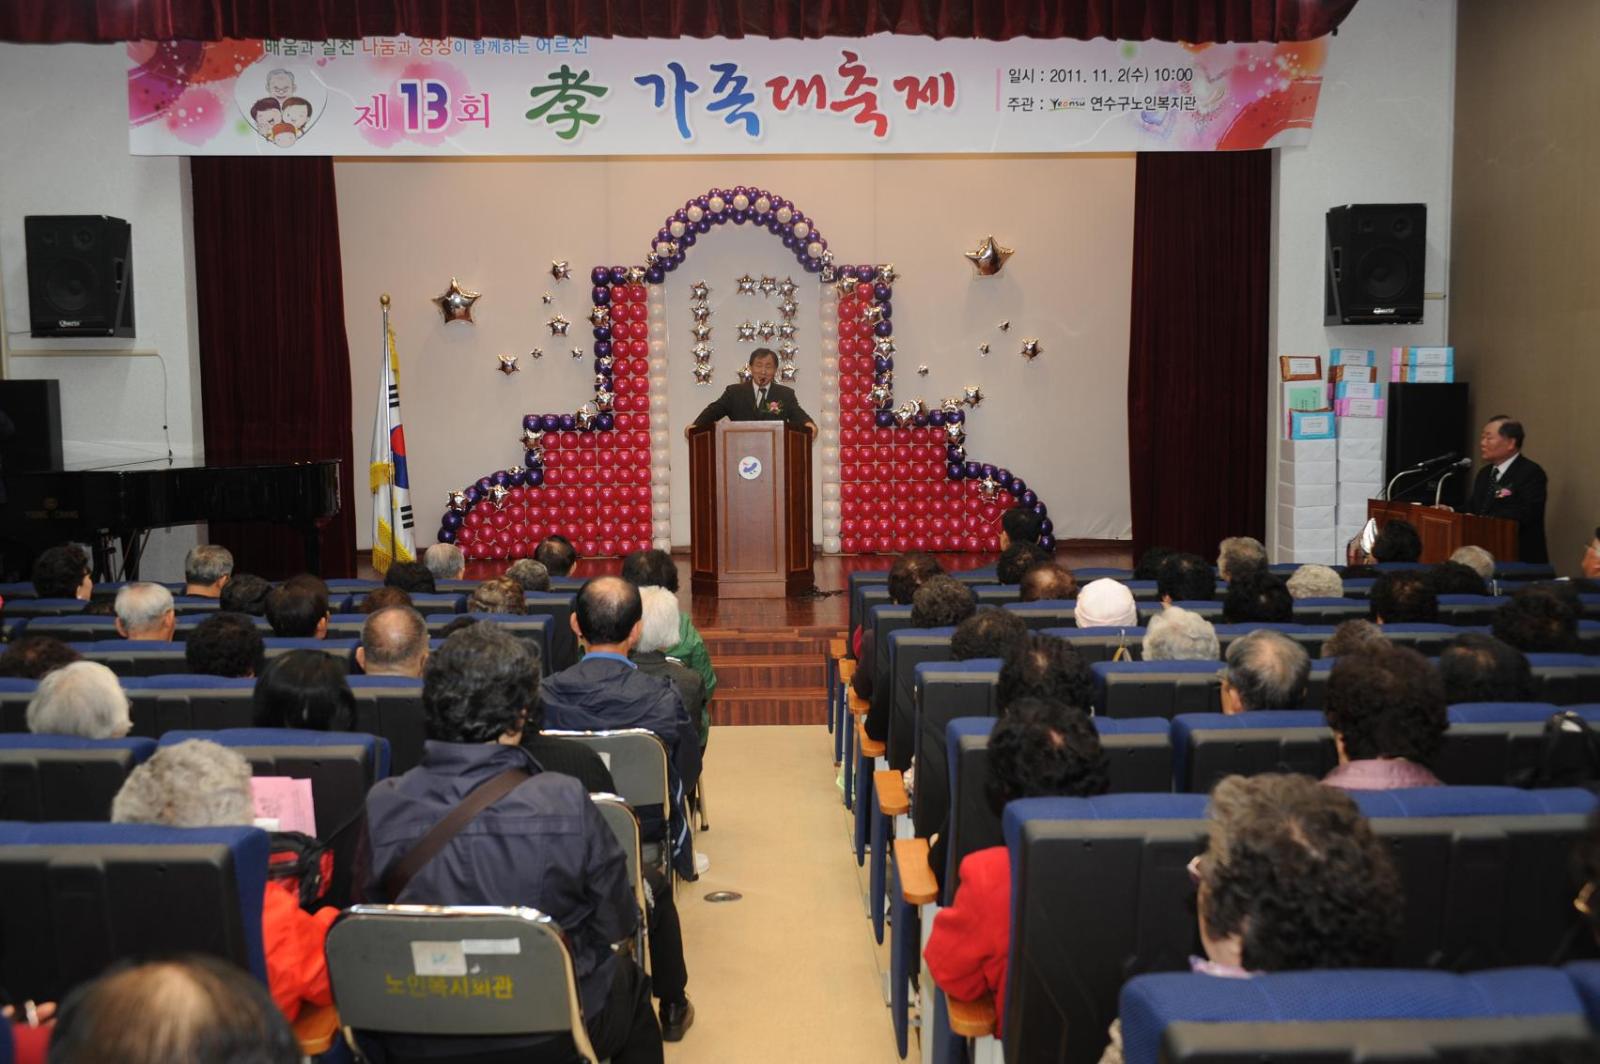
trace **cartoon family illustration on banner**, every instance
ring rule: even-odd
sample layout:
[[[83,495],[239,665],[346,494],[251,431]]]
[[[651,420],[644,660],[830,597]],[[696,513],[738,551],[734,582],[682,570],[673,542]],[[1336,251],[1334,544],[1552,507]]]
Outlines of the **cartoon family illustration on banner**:
[[[235,99],[251,126],[262,139],[279,148],[291,148],[310,132],[324,109],[326,91],[320,80],[309,72],[280,65],[269,56],[242,72],[235,85]]]

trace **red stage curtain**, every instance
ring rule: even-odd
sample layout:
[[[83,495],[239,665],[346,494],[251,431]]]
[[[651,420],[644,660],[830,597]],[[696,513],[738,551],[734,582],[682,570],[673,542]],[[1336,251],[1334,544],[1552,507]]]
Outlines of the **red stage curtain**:
[[[324,531],[322,576],[354,576],[356,510],[367,495],[354,495],[350,366],[344,319],[341,255],[332,158],[193,158],[192,163],[196,289],[206,462],[211,465],[341,459],[341,512]],[[305,568],[299,535],[286,527],[212,524],[211,539],[233,550],[239,570],[270,577],[287,575]],[[372,345],[375,360],[381,348],[376,325]]]
[[[1220,539],[1230,535],[1263,536],[1265,499],[1271,179],[1270,151],[1199,153],[1141,153],[1137,162],[1128,398],[1132,517],[1135,555],[1155,543],[1212,557]]]
[[[402,35],[425,38],[526,36],[798,38],[866,35],[883,32],[936,37],[1007,39],[1014,37],[1184,40],[1188,42],[1307,40],[1333,31],[1347,15],[1357,0],[858,0],[846,3],[839,0],[8,0],[0,5],[0,40],[24,43],[101,42],[146,39],[292,38],[315,39]]]

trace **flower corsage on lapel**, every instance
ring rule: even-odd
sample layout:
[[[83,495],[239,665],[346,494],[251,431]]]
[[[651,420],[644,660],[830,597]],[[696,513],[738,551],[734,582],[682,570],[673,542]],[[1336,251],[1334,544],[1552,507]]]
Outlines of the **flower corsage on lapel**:
[[[782,406],[780,402],[768,400],[765,408],[766,412],[772,415],[780,415],[782,412]]]
[[[1513,493],[1510,488],[1501,488],[1496,491],[1495,496],[1498,499],[1503,499],[1511,497]]]

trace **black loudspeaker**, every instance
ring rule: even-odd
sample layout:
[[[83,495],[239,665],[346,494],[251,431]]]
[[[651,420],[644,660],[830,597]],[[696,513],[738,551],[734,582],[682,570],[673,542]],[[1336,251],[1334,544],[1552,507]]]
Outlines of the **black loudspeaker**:
[[[62,433],[59,381],[54,379],[0,379],[0,407],[14,424],[15,434],[8,440],[0,443],[0,453],[3,457],[3,473],[59,470],[63,468]]]
[[[1325,318],[1326,325],[1414,323],[1422,322],[1426,231],[1426,204],[1356,204],[1329,209],[1326,219]]]
[[[125,220],[106,216],[76,215],[72,216],[25,216],[24,223],[32,337],[131,337],[135,335],[130,225]]]
[[[1420,463],[1451,454],[1472,458],[1467,382],[1433,384],[1391,383],[1388,387],[1385,452],[1386,474],[1389,478]],[[1413,473],[1396,483],[1393,498],[1432,503],[1437,479],[1449,470],[1444,464],[1430,470]],[[1473,469],[1455,469],[1446,481],[1439,500],[1460,510],[1472,483]]]

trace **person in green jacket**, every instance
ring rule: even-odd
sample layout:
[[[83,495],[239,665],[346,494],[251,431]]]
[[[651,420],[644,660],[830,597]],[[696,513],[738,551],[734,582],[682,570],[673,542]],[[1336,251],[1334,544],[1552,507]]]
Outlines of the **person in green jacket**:
[[[620,577],[639,587],[661,587],[676,595],[678,588],[678,571],[669,553],[663,550],[653,549],[632,552],[623,559]],[[666,656],[676,659],[699,675],[704,685],[705,703],[709,707],[717,680],[707,649],[688,612],[684,611],[679,614],[679,638],[677,644],[666,651]],[[705,745],[709,736],[709,711],[701,720],[701,746]]]

